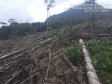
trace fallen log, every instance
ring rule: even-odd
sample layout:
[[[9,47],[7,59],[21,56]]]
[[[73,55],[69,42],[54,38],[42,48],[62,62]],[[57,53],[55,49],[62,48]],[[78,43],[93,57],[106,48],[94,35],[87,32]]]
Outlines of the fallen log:
[[[49,38],[49,39],[39,42],[39,45],[35,47],[32,49],[33,51],[38,48],[38,47],[46,42],[47,42],[53,39],[54,38]],[[32,48],[34,46],[33,44]]]
[[[10,56],[14,56],[12,55],[17,54],[25,50],[26,49],[21,49],[23,50],[16,51],[12,53],[10,53],[6,55],[0,57],[0,61],[1,60]],[[40,42],[39,44],[42,44],[53,39],[54,38],[50,38],[46,40]],[[38,47],[39,46],[35,47],[34,48],[34,49]]]
[[[17,54],[25,50],[23,49],[18,51],[5,55],[0,57],[0,61],[1,60],[10,56],[14,56],[12,55]]]
[[[101,84],[101,83],[98,78],[95,70],[93,64],[92,66],[92,62],[89,56],[89,54],[87,50],[85,45],[84,44],[83,40],[81,38],[79,41],[82,46],[82,50],[83,54],[85,60],[87,73],[89,84]]]
[[[97,34],[98,37],[105,36],[112,36],[111,34]]]
[[[49,70],[51,65],[51,54],[50,50],[54,42],[54,40],[51,45],[48,50],[49,50],[48,54],[49,52],[49,62],[48,66],[45,77],[44,79],[44,84],[47,84],[45,82],[46,82],[48,75]]]

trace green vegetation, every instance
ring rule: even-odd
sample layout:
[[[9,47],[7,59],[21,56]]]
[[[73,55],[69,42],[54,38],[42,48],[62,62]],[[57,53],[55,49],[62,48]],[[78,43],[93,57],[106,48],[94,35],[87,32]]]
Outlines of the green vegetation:
[[[76,28],[76,26],[71,27],[74,28]]]
[[[74,46],[71,46],[65,49],[63,49],[65,52],[69,60],[75,65],[77,65],[82,64],[83,60],[83,58],[81,50],[81,45],[80,44],[75,42],[74,40],[72,45]]]
[[[59,63],[62,65],[60,66],[65,66],[63,62]]]
[[[44,61],[40,61],[43,63],[44,63]]]
[[[58,57],[54,59],[52,60],[55,61],[59,59],[59,57]]]
[[[44,39],[46,38],[46,35],[42,35],[41,38]]]
[[[81,38],[83,34],[83,28],[81,28],[77,33],[78,37]]]
[[[55,43],[59,43],[59,39],[57,39],[53,42]]]
[[[54,41],[56,49],[59,49],[59,39],[58,39]]]
[[[23,38],[21,41],[22,42],[24,42]]]
[[[55,33],[56,31],[55,29],[54,31],[52,27],[50,27],[50,29],[51,33]]]
[[[47,57],[48,55],[49,57],[48,53],[43,53],[39,58],[39,60],[41,60]],[[44,61],[43,60],[43,62],[44,62]]]
[[[92,61],[94,62],[92,62],[95,68],[97,73],[102,81],[106,82],[104,83],[112,84],[112,42],[109,42],[108,40],[101,42],[102,41],[92,40],[88,43],[88,48],[90,52],[92,55]]]
[[[62,30],[58,33],[59,40],[61,40],[62,39],[62,35],[66,33],[68,31],[64,29]]]
[[[52,34],[56,33],[56,29],[55,31],[51,26],[49,29],[50,33],[49,31],[49,36],[55,36]]]
[[[39,42],[35,43],[33,47],[35,47],[39,45],[38,43]]]
[[[63,80],[59,79],[60,82]]]

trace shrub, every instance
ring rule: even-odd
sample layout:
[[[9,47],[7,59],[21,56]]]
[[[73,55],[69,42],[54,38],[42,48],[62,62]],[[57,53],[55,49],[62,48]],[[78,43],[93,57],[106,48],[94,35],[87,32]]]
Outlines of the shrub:
[[[75,42],[74,40],[72,45],[74,46],[71,46],[65,49],[65,52],[69,60],[75,65],[77,65],[82,64],[83,58],[81,50],[81,45],[80,44]]]
[[[91,40],[88,44],[88,48],[91,54],[93,55],[92,60],[94,62],[92,62],[96,70],[96,71],[98,74],[101,80],[105,82],[106,84],[109,83],[107,84],[112,84],[112,78],[111,80],[112,76],[111,78],[112,74],[112,42],[110,42],[107,40],[102,42],[94,40]]]
[[[44,39],[47,37],[44,35],[42,35],[41,38]]]
[[[59,39],[60,41],[62,39],[62,35],[66,33],[68,31],[64,29],[62,30],[58,33]]]

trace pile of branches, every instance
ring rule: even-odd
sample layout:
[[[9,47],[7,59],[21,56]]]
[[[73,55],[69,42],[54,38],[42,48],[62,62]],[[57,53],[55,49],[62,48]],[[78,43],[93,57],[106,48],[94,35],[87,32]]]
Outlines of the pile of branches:
[[[65,53],[64,52],[60,46],[57,50],[55,47],[56,43],[55,41],[59,38],[53,37],[55,38],[50,38],[41,42],[39,42],[39,45],[35,47],[31,47],[24,50],[20,51],[19,52],[10,54],[0,59],[0,84],[49,84],[47,83],[56,84],[70,84],[68,83],[75,84],[86,84],[86,83],[85,79],[81,73],[81,71],[70,62],[69,61],[66,57]],[[69,45],[70,38],[68,38],[58,43],[59,46]]]

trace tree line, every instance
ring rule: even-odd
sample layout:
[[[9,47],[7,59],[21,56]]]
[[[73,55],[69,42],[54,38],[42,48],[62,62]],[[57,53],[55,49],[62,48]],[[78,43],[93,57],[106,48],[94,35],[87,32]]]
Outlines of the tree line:
[[[6,40],[11,38],[23,36],[28,34],[32,32],[42,32],[47,31],[47,26],[46,22],[42,22],[30,23],[19,23],[14,20],[15,19],[11,19],[7,22],[10,22],[10,25],[7,25],[7,23],[1,22],[0,23],[2,26],[0,29],[0,40]],[[55,29],[61,26],[61,24],[62,26],[64,22],[65,22],[69,24],[73,21],[72,20],[71,18],[66,18],[68,19],[61,18],[60,20],[56,21],[49,22],[49,30],[51,26],[52,29]],[[81,23],[81,18],[80,21]],[[79,22],[78,19],[77,21]]]
[[[42,22],[28,23],[19,23],[14,20],[16,19],[9,19],[10,25],[7,25],[7,23],[1,22],[0,23],[2,26],[0,29],[0,40],[6,40],[12,38],[21,37],[19,36],[24,36],[33,32],[42,32],[47,31],[47,22]],[[55,21],[49,21],[48,31],[49,30],[52,28],[52,29],[56,29],[60,28],[60,26],[64,25],[66,23],[67,25],[71,25],[72,23],[72,21],[74,25],[75,24],[80,24],[84,22],[90,21],[91,19],[89,21],[89,19],[85,17],[86,18],[82,17],[84,18],[79,17],[75,18],[74,23],[73,20],[73,18],[62,18],[64,17],[60,18],[59,20]],[[107,16],[101,16],[100,19],[103,19],[109,17]]]

